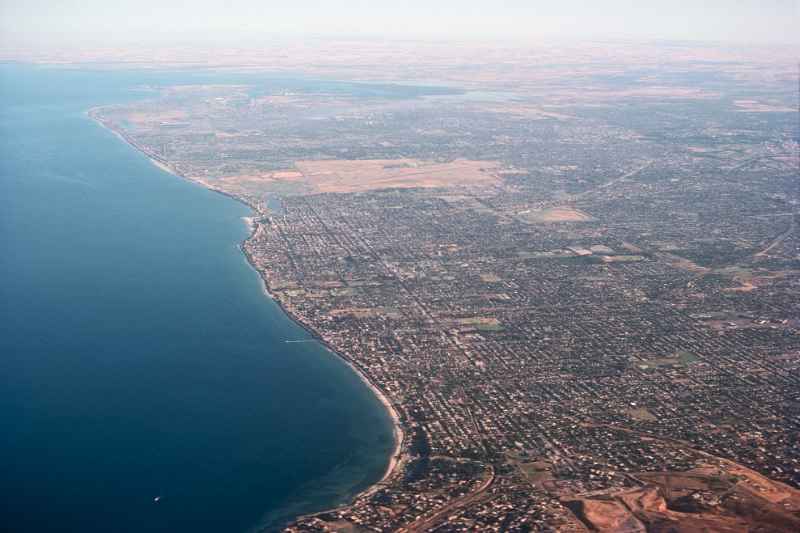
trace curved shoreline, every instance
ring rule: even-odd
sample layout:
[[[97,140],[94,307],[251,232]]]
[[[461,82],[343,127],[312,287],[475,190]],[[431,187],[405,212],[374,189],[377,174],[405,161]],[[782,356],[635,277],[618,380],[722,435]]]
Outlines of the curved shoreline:
[[[402,422],[396,408],[387,395],[358,363],[348,356],[338,351],[318,333],[309,327],[277,298],[270,292],[268,282],[258,269],[246,245],[255,235],[260,226],[248,216],[252,220],[246,221],[251,230],[250,235],[243,241],[241,249],[248,263],[259,276],[264,294],[269,298],[274,301],[284,314],[297,324],[330,353],[337,357],[347,365],[372,392],[387,412],[392,422],[393,432],[394,448],[385,471],[381,479],[352,497],[353,500],[372,493],[379,489],[394,473],[404,460],[403,447],[405,440],[405,434]],[[299,518],[310,516],[330,511],[330,509],[300,516]],[[246,202],[239,200],[256,212],[261,213]]]
[[[297,516],[291,522],[348,507],[356,500],[372,494],[384,486],[399,470],[406,458],[404,451],[405,439],[405,429],[397,409],[388,396],[359,364],[348,356],[338,351],[316,331],[306,324],[280,301],[270,290],[268,280],[258,268],[248,248],[248,244],[256,235],[260,227],[257,219],[268,215],[263,210],[244,199],[215,187],[203,181],[190,178],[176,169],[166,160],[152,153],[137,143],[129,136],[98,117],[97,112],[105,106],[98,106],[85,111],[87,117],[147,157],[149,161],[160,169],[184,180],[237,201],[250,209],[254,216],[242,217],[250,230],[249,235],[240,243],[239,247],[251,268],[258,274],[264,294],[279,307],[281,311],[319,343],[330,353],[343,361],[370,390],[385,409],[392,422],[392,434],[394,446],[382,478],[351,497],[350,502],[344,505]]]

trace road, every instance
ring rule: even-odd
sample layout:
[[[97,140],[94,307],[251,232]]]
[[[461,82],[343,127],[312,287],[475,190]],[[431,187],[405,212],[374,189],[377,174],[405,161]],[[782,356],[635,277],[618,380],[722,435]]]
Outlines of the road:
[[[435,526],[459,509],[464,507],[479,499],[485,491],[495,480],[495,473],[494,469],[490,464],[489,469],[489,475],[485,481],[474,491],[466,495],[451,501],[431,515],[419,517],[419,518],[407,526],[398,530],[398,533],[418,533],[426,531]]]

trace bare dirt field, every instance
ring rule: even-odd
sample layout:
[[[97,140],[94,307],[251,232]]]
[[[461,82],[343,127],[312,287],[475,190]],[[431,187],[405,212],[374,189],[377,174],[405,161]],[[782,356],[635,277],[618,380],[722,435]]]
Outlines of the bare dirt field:
[[[774,482],[751,470],[728,461],[723,461],[723,469],[716,465],[697,468],[686,472],[641,473],[635,475],[646,486],[617,492],[570,499],[564,501],[585,525],[594,531],[625,532],[646,531],[680,533],[701,531],[738,532],[754,531],[791,532],[800,530],[800,492],[781,483]]]
[[[754,100],[739,99],[734,101],[734,105],[738,107],[740,112],[767,112],[771,113],[776,112],[795,112],[796,110],[790,107],[761,102]]]
[[[449,162],[435,162],[412,159],[394,159],[390,160],[319,160],[297,161],[294,169],[262,172],[248,172],[221,177],[213,181],[220,188],[234,194],[271,192],[281,194],[349,193],[391,188],[441,188],[482,189],[500,184],[500,164],[493,161],[457,160]],[[207,182],[204,177],[193,177],[196,181]]]
[[[569,222],[586,221],[592,219],[589,215],[577,209],[562,207],[540,210],[530,210],[519,213],[519,217],[524,220],[531,223],[564,222]]]
[[[493,161],[457,160],[445,163],[421,161],[414,159],[396,159],[394,160],[332,160],[298,161],[294,164],[302,175],[301,179],[311,186],[315,192],[358,192],[386,188],[431,188],[461,186],[489,186],[497,184],[500,180],[497,174],[500,169],[500,164]]]

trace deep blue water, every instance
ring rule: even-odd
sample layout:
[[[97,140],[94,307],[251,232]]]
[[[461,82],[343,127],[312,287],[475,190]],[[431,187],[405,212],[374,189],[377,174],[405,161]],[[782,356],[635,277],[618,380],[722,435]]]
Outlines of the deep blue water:
[[[336,504],[381,476],[392,444],[389,418],[372,394],[344,364],[315,343],[284,343],[309,336],[263,295],[258,278],[236,246],[246,237],[245,206],[156,169],[146,158],[85,117],[88,107],[143,97],[134,87],[145,84],[223,80],[224,74],[104,72],[0,64],[0,425],[0,530],[19,532],[238,532]],[[313,91],[313,81],[292,82]]]

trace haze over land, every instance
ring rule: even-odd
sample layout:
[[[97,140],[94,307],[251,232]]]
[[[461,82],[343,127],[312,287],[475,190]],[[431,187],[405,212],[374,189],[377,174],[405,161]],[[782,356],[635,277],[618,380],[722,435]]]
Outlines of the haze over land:
[[[136,47],[145,44],[165,45],[179,43],[214,46],[263,42],[280,36],[306,40],[310,36],[462,40],[489,39],[535,40],[558,38],[586,39],[609,38],[745,42],[799,43],[797,32],[798,2],[791,0],[748,0],[733,2],[722,0],[695,2],[684,0],[638,2],[631,0],[563,0],[558,2],[535,0],[507,0],[496,2],[481,0],[409,0],[401,3],[361,0],[343,0],[332,2],[322,0],[280,1],[234,0],[224,3],[208,0],[197,0],[188,5],[183,2],[154,0],[105,2],[101,0],[31,0],[24,2],[3,0],[0,6],[0,40],[6,46],[71,47],[84,45]]]
[[[800,266],[798,159],[797,3],[775,2],[648,3],[627,2],[536,4],[509,3],[494,11],[476,3],[386,9],[353,3],[277,8],[270,15],[250,5],[212,22],[213,7],[200,3],[195,21],[184,23],[167,7],[137,47],[122,42],[140,25],[135,17],[101,48],[103,29],[87,18],[85,39],[71,47],[34,46],[10,32],[3,57],[73,68],[168,70],[214,75],[197,83],[143,83],[141,100],[92,108],[88,115],[171,173],[239,200],[253,209],[252,232],[242,248],[277,303],[350,365],[386,404],[396,425],[396,446],[385,478],[344,507],[294,520],[289,531],[797,531],[800,527]],[[165,36],[177,27],[195,44],[181,46]],[[297,39],[302,25],[327,37]],[[25,34],[26,8],[19,7],[20,35]],[[220,44],[198,36],[215,29]]]

